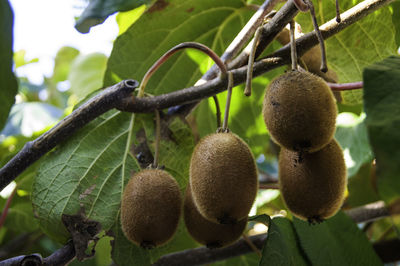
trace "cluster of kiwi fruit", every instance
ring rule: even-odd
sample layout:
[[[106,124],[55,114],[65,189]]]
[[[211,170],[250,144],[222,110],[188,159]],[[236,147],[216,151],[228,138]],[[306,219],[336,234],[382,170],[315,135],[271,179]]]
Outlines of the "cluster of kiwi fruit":
[[[322,78],[309,72],[293,69],[273,80],[270,84],[266,92],[263,104],[263,112],[264,120],[272,138],[281,148],[279,159],[279,181],[281,194],[289,210],[297,217],[312,223],[318,223],[334,215],[340,208],[344,198],[346,186],[346,169],[342,149],[334,138],[337,110],[336,101],[330,88]]]
[[[240,238],[244,231],[247,223],[247,217],[255,199],[258,188],[258,182],[256,166],[254,157],[248,145],[236,135],[230,132],[227,125],[230,98],[233,81],[232,74],[227,72],[226,67],[215,53],[207,47],[197,43],[183,43],[174,47],[164,54],[146,73],[139,89],[138,97],[142,97],[144,93],[144,88],[151,74],[170,56],[177,51],[184,48],[194,48],[204,52],[214,60],[221,69],[221,73],[228,78],[228,95],[223,126],[218,129],[216,133],[206,136],[196,145],[191,158],[189,183],[187,187],[183,207],[186,227],[191,236],[198,242],[210,248],[216,248],[228,245]],[[173,177],[163,170],[157,169],[158,151],[160,136],[159,113],[156,111],[157,131],[154,161],[152,168],[144,170],[132,175],[124,190],[121,205],[121,226],[126,237],[132,242],[144,248],[151,248],[159,246],[171,239],[177,228],[182,210],[182,202],[179,186]]]

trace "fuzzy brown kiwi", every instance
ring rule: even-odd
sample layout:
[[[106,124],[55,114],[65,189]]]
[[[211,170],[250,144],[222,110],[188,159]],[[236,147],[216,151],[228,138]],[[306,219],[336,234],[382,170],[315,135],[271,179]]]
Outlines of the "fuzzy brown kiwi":
[[[133,175],[125,187],[121,204],[121,221],[122,229],[126,237],[134,243],[144,248],[151,248],[159,246],[165,243],[172,238],[177,228],[182,209],[182,200],[180,190],[176,181],[170,174],[165,171],[157,169],[145,169]]]
[[[231,133],[215,133],[205,137],[197,144],[191,157],[190,170],[190,184],[194,201],[201,215],[213,222],[223,224],[233,224],[247,217],[256,196],[258,185],[257,172],[254,157],[247,144],[237,136]]]
[[[289,210],[296,216],[311,223],[320,222],[334,215],[340,208],[343,202],[347,183],[345,163],[342,150],[337,142],[334,138],[331,142],[322,149],[314,153],[301,154],[282,148],[279,157],[279,183],[282,196]]]
[[[209,248],[219,248],[233,243],[240,238],[245,229],[247,222],[247,217],[239,221],[235,224],[218,224],[210,221],[203,217],[197,209],[193,201],[191,193],[190,185],[187,185],[186,192],[184,202],[184,220],[188,231],[193,238],[198,242],[205,245]]]
[[[263,114],[266,125],[273,139],[279,144],[287,149],[294,151],[311,152],[317,151],[330,142],[334,135],[337,112],[337,106],[333,95],[330,89],[324,80],[317,76],[308,72],[301,72],[297,70],[291,70],[273,80],[270,84],[265,95],[263,106]]]

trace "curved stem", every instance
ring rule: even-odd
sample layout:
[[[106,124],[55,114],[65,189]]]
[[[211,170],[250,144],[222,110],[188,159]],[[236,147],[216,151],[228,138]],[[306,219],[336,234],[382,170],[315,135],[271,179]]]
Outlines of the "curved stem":
[[[153,164],[153,168],[157,168],[158,167],[159,155],[159,151],[161,135],[161,126],[159,110],[157,109],[153,112],[155,112],[156,122],[156,127],[155,146],[155,150]]]
[[[309,7],[312,20],[317,37],[320,45],[321,53],[321,65],[320,70],[325,73],[326,73],[328,69],[326,59],[326,53],[324,41],[317,22],[314,8],[313,4],[311,0],[305,0],[307,4]]]
[[[293,19],[290,23],[290,38],[291,52],[292,70],[296,70],[298,69],[297,60],[297,54],[295,36],[295,23]]]
[[[249,56],[247,68],[247,75],[245,89],[244,93],[246,97],[251,95],[251,86],[253,74],[253,67],[255,56],[256,48],[258,44],[263,28],[261,25],[256,31],[254,37],[252,44],[251,50]]]
[[[362,89],[363,87],[363,83],[361,80],[360,82],[344,83],[331,83],[329,82],[327,83],[331,90],[336,91],[344,91],[349,90]]]
[[[216,95],[213,96],[213,97],[216,109],[216,114],[217,128],[220,128],[221,126],[221,114],[220,107],[218,99]]]
[[[262,256],[262,254],[259,248],[251,241],[247,235],[243,233],[242,235],[243,239],[256,254],[261,258]]]
[[[12,192],[8,198],[1,214],[0,219],[0,227],[1,229],[3,225],[7,216],[9,208],[11,204],[13,198],[17,190],[17,185],[13,190]]]
[[[222,128],[223,132],[228,132],[228,124],[229,112],[231,100],[232,91],[233,83],[233,76],[231,72],[228,72],[228,86],[227,90],[228,90],[226,103],[225,110],[224,119]]]
[[[227,73],[227,69],[224,63],[216,53],[206,46],[202,44],[194,42],[185,42],[175,46],[168,51],[157,60],[148,70],[145,74],[139,88],[139,92],[137,97],[142,98],[144,95],[144,91],[146,84],[147,86],[148,81],[153,74],[167,59],[180,50],[187,48],[191,48],[196,49],[204,53],[210,57],[216,64],[220,69],[220,70],[223,75]]]

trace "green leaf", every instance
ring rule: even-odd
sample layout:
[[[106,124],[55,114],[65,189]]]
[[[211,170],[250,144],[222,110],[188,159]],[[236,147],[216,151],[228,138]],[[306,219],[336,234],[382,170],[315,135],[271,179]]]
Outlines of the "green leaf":
[[[260,257],[255,253],[254,252],[244,255],[233,257],[229,259],[211,264],[209,265],[216,266],[245,266],[243,265],[249,266],[253,266],[259,265],[259,263]]]
[[[336,139],[339,143],[343,150],[347,169],[347,176],[351,177],[357,173],[362,165],[368,162],[372,161],[373,157],[371,149],[369,145],[369,140],[367,135],[367,131],[364,120],[365,119],[365,115],[358,116],[353,113],[340,113],[337,119],[337,126],[335,136]]]
[[[122,79],[131,78],[140,80],[151,65],[163,54],[175,45],[187,41],[194,41],[202,43],[214,50],[217,54],[221,54],[245,24],[252,13],[241,0],[224,0],[220,1],[206,0],[201,1],[191,0],[175,0],[165,3],[169,4],[161,11],[150,9],[145,13],[123,34],[118,37],[114,44],[113,50],[109,59],[104,81],[104,85],[108,86]],[[181,52],[169,59],[152,77],[146,87],[146,92],[153,94],[162,94],[193,85],[200,76],[198,66],[185,52]]]
[[[117,21],[119,27],[119,31],[118,35],[120,35],[124,33],[132,24],[136,22],[145,11],[147,6],[143,5],[141,6],[136,8],[132,10],[124,12],[119,12],[116,17],[116,21]]]
[[[364,108],[367,115],[366,119],[366,123],[370,140],[377,164],[377,173],[378,191],[381,197],[388,203],[399,197],[400,185],[399,177],[400,173],[400,149],[399,151],[400,135],[399,131],[400,125],[400,92],[397,85],[400,84],[400,56],[393,56],[364,69]]]
[[[82,100],[86,96],[92,92],[102,87],[102,81],[104,74],[106,68],[107,58],[104,54],[100,53],[93,53],[86,55],[77,57],[72,64],[71,69],[69,73],[68,79],[71,84],[71,90],[78,98],[78,100]]]
[[[70,74],[71,64],[74,59],[78,56],[80,52],[76,49],[72,47],[65,46],[61,48],[60,48],[56,55],[54,68],[52,78],[51,78],[53,83],[58,83],[56,82],[65,81],[68,77],[69,72]]]
[[[7,217],[5,224],[7,228],[17,232],[22,233],[31,232],[37,230],[39,227],[37,220],[35,220],[33,216],[32,207],[31,203],[27,201],[20,203],[12,205],[8,212]]]
[[[270,226],[268,232],[268,236],[263,248],[261,262],[260,260],[260,265],[283,265],[287,266],[291,265],[295,266],[304,265],[308,265],[307,259],[304,255],[298,242],[297,236],[291,221],[285,218],[278,217],[271,220]]]
[[[150,0],[90,0],[89,4],[84,11],[76,23],[75,27],[79,32],[84,33],[88,33],[91,27],[95,26],[104,22],[107,18],[109,16],[116,12],[121,11],[127,11],[133,9],[142,5],[150,3]],[[164,3],[166,1],[158,1]]]
[[[32,200],[35,212],[39,218],[41,228],[51,237],[61,242],[65,241],[69,236],[61,221],[62,214],[75,215],[83,206],[87,218],[100,222],[104,231],[111,228],[117,220],[120,206],[120,202],[124,185],[128,180],[132,172],[136,172],[140,169],[136,162],[129,153],[131,141],[131,136],[134,119],[134,115],[114,111],[110,111],[90,123],[63,143],[53,152],[46,157],[43,161],[33,185]]]
[[[391,5],[392,9],[392,20],[394,27],[395,25],[396,33],[396,37],[395,37],[397,45],[400,46],[400,0],[396,0],[398,1],[394,1]]]
[[[353,25],[330,38],[325,41],[326,45],[328,65],[337,73],[340,83],[360,81],[362,77],[362,69],[373,62],[381,60],[390,55],[396,54],[395,29],[392,20],[392,14],[389,7],[386,6],[367,16]],[[314,3],[319,24],[319,26],[335,17],[335,0],[325,0]],[[343,102],[349,104],[357,104],[362,102],[362,90],[352,90],[350,91],[342,92]],[[309,32],[313,29],[309,13],[303,13],[298,15],[297,20],[302,26],[304,32]],[[340,0],[340,8],[342,12],[349,9],[363,0]]]
[[[25,58],[26,54],[26,51],[24,50],[19,50],[14,53],[13,58],[15,64],[15,68],[18,68],[25,65],[33,63],[39,62],[39,59],[37,58],[33,58],[35,59],[28,60]]]
[[[0,1],[0,32],[1,36],[0,41],[0,131],[4,126],[11,108],[14,103],[14,99],[17,92],[17,81],[12,70],[13,60],[13,50],[12,52],[13,44],[13,12],[9,4],[8,0]]]
[[[351,266],[360,265],[383,265],[379,258],[375,253],[370,243],[364,234],[351,219],[342,212],[338,212],[340,213],[318,225],[311,225],[307,222],[294,218],[293,223],[301,244],[302,248],[310,260],[312,265],[347,265]]]

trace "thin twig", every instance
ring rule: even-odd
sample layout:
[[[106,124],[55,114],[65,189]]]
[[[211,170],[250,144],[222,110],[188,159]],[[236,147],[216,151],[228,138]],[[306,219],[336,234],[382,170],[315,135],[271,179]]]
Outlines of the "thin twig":
[[[361,80],[360,82],[344,83],[333,83],[327,82],[328,86],[334,91],[342,91],[351,90],[362,89],[363,87],[363,83]]]
[[[314,8],[313,4],[311,0],[305,0],[307,4],[309,7],[312,20],[314,26],[314,30],[319,42],[321,53],[321,65],[320,70],[325,73],[328,71],[326,56],[326,52],[324,40],[321,33],[317,22]]]
[[[297,55],[295,37],[295,23],[293,19],[290,23],[290,36],[291,54],[291,58],[292,70],[297,70],[298,68],[297,59]]]
[[[336,6],[336,19],[337,23],[340,23],[341,21],[340,13],[339,0],[336,0],[335,4]]]
[[[246,97],[251,95],[251,90],[253,74],[253,64],[254,64],[256,48],[259,41],[262,29],[262,27],[259,27],[256,31],[254,38],[252,42],[252,47],[249,56],[247,67],[247,72],[245,89],[244,93]]]
[[[228,123],[230,106],[232,93],[233,83],[233,76],[231,72],[228,72],[228,75],[227,96],[225,108],[224,118],[222,128],[223,131],[226,132],[228,131]]]
[[[159,110],[155,110],[156,129],[155,144],[155,150],[154,155],[153,168],[157,168],[158,166],[159,156],[159,152],[161,136],[161,128],[160,115]]]
[[[0,217],[0,227],[1,229],[6,219],[8,212],[9,209],[13,198],[17,190],[17,186],[15,186],[15,187],[10,195],[7,200]]]
[[[216,109],[216,114],[217,128],[220,128],[221,126],[221,114],[220,107],[219,103],[218,98],[215,94],[213,97]]]
[[[242,234],[242,237],[245,242],[246,240],[246,242],[256,254],[260,257],[262,256],[262,254],[260,250],[250,239],[246,234]]]

